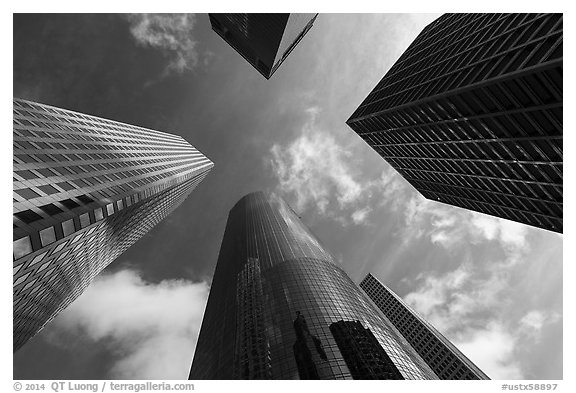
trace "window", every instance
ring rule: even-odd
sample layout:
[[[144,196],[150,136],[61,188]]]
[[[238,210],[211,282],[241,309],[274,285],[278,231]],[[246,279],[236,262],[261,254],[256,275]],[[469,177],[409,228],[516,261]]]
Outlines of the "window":
[[[62,210],[53,204],[46,204],[48,205],[41,206],[40,209],[49,215],[52,216],[62,212]]]
[[[15,216],[24,222],[24,223],[29,224],[35,221],[42,219],[42,217],[38,214],[31,210],[27,210],[22,212],[16,213],[13,215]]]
[[[25,170],[21,171],[17,171],[16,174],[27,180],[37,178],[38,176],[34,173],[28,170]]]
[[[13,241],[13,249],[14,259],[18,259],[22,257],[31,253],[32,251],[32,247],[29,236],[26,236],[26,237]]]
[[[65,237],[71,234],[75,231],[73,221],[74,220],[70,219],[66,221],[65,221],[62,223],[63,233]]]
[[[29,155],[24,154],[22,155],[17,155],[15,156],[23,162],[26,163],[35,163],[36,161],[33,157]]]
[[[123,200],[119,200],[117,201],[118,209],[118,210],[122,210],[124,207],[124,205]]]
[[[37,171],[45,177],[50,177],[56,175],[50,169],[46,168],[42,169],[37,169]]]
[[[106,207],[108,216],[110,216],[114,214],[114,209],[112,204],[110,204],[106,205]]]
[[[94,210],[95,217],[96,221],[102,220],[103,218],[103,212],[102,208],[98,208]]]
[[[34,199],[35,198],[40,197],[40,195],[31,189],[27,188],[19,190],[16,190],[14,191],[22,197],[28,200],[30,199]]]
[[[87,213],[83,213],[85,214],[80,215],[80,222],[81,228],[84,228],[91,224],[90,223],[89,214]]]
[[[66,182],[60,182],[62,183],[57,183],[55,184],[64,190],[67,191],[73,190],[74,188],[70,183]]]
[[[80,206],[79,204],[74,201],[70,199],[67,199],[60,202],[67,208],[71,210],[72,209]]]
[[[81,202],[85,204],[89,204],[90,203],[94,200],[86,195],[81,195],[77,197]]]

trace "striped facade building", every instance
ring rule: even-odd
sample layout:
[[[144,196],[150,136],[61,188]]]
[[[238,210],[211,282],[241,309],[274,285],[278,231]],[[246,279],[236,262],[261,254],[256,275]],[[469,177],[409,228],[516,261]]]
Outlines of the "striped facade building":
[[[435,373],[439,379],[450,380],[464,380],[489,379],[487,375],[454,346],[451,342],[409,306],[396,294],[370,273],[361,281],[360,286],[385,316]]]
[[[563,231],[563,14],[445,14],[427,26],[418,36],[349,118],[347,124],[426,198],[464,208],[557,232]]]
[[[182,203],[213,167],[213,163],[181,137],[161,132],[19,99],[13,99],[13,140],[13,348],[15,352],[83,292],[97,274]]]
[[[270,13],[260,14],[256,13],[240,14],[232,14],[219,13],[215,14],[209,14],[210,22],[213,30],[233,48],[262,75],[267,79],[271,77],[312,27],[318,14],[308,13]]]

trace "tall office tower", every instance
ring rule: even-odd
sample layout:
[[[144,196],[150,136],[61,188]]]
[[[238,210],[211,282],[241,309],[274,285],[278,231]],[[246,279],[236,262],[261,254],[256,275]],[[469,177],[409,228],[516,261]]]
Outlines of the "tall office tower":
[[[79,296],[97,274],[178,206],[207,174],[214,164],[181,137],[14,98],[13,136],[14,140],[13,187],[13,347],[15,352],[63,309]]]
[[[463,354],[447,339],[430,324],[413,310],[397,295],[372,275],[368,274],[359,285],[388,319],[426,362],[440,379],[490,379],[482,371]]]
[[[390,379],[438,379],[435,374],[362,291],[347,275],[283,200],[274,194],[258,192],[243,197],[230,211],[190,373],[190,379],[342,379],[365,378]]]
[[[562,233],[563,199],[563,150],[562,146],[563,108],[562,14],[445,14],[425,28],[349,118],[347,124],[383,157],[426,198]]]
[[[318,14],[270,14],[209,14],[212,29],[217,33],[268,80],[313,25]]]

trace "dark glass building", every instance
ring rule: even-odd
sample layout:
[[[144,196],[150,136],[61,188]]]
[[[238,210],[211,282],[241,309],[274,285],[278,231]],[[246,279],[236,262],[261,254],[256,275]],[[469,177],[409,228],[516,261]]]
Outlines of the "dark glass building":
[[[563,203],[563,88],[563,33],[562,14],[445,14],[425,28],[349,118],[347,124],[384,158],[426,198],[562,233]]]
[[[13,142],[13,350],[19,349],[47,323],[79,296],[97,274],[178,206],[202,180],[213,166],[212,162],[190,145],[182,137],[14,98]]]
[[[300,14],[296,13],[276,14],[271,13],[261,14],[251,13],[253,14],[209,14],[212,29],[217,33],[267,79],[269,79],[313,25],[318,14]]]
[[[372,302],[349,277],[285,202],[274,194],[258,192],[243,197],[230,211],[190,373],[190,379],[345,379],[362,378],[385,379],[438,379],[436,375]]]
[[[372,275],[368,274],[359,285],[381,311],[425,361],[440,379],[454,380],[471,379],[490,379],[484,373],[428,322],[422,318],[397,295]]]

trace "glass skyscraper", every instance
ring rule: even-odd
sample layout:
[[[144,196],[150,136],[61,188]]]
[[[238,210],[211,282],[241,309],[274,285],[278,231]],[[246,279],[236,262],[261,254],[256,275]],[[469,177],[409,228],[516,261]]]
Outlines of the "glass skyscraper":
[[[349,118],[347,124],[426,198],[562,233],[563,202],[563,14],[446,14],[429,24],[418,36]]]
[[[256,192],[244,196],[230,211],[190,373],[190,379],[438,379],[438,377],[366,295],[348,276],[283,199],[272,193]]]
[[[360,286],[387,318],[391,322],[438,376],[441,379],[490,379],[480,369],[463,354],[447,339],[430,324],[413,310],[397,295],[372,275],[368,274],[361,282]]]
[[[313,25],[318,14],[302,14],[296,13],[277,14],[269,13],[263,14],[251,13],[249,14],[209,14],[212,29],[217,33],[267,79],[269,79]]]
[[[13,325],[14,352],[23,345],[62,310],[81,294],[99,272],[177,207],[203,179],[214,164],[188,143],[182,137],[19,99],[13,99],[13,138],[14,155],[13,168]]]

